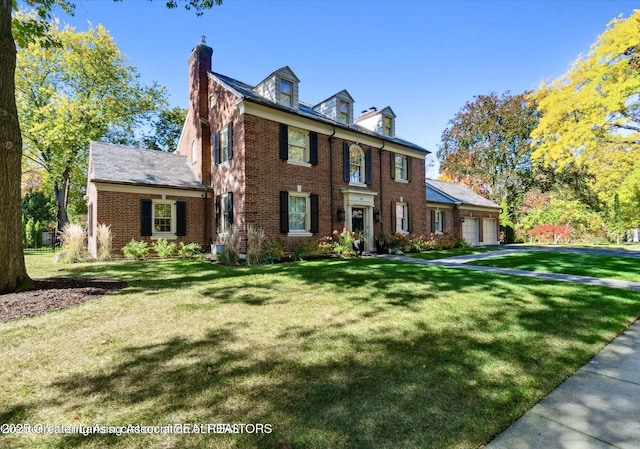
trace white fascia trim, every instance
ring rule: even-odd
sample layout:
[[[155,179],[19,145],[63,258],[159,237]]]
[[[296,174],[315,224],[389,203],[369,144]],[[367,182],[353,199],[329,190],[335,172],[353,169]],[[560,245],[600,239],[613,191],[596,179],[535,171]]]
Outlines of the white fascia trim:
[[[187,127],[187,123],[189,122],[190,116],[190,111],[188,111],[181,132],[178,143],[176,149],[172,152],[177,155],[178,150],[181,146],[184,134]]]
[[[186,190],[171,188],[144,186],[120,184],[114,184],[101,182],[91,181],[95,185],[97,192],[115,192],[140,194],[157,195],[164,195],[182,197],[205,198],[207,194],[206,192],[197,190]]]
[[[329,136],[335,131],[335,137],[360,144],[375,148],[379,148],[383,146],[385,150],[423,160],[427,157],[426,153],[401,146],[389,141],[353,131],[349,131],[330,124],[325,124],[312,119],[249,101],[240,100],[235,103],[239,108],[241,114],[248,114],[280,123]]]
[[[468,211],[473,211],[486,212],[495,213],[499,214],[501,209],[497,208],[486,207],[461,204],[459,208],[461,212]]]

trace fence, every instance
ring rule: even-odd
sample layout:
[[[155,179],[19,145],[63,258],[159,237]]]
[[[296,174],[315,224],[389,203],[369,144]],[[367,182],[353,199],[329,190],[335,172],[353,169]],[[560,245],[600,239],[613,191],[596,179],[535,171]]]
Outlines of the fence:
[[[29,242],[24,244],[24,253],[54,251],[60,247],[60,242],[57,231],[54,229],[49,230],[39,231],[42,233],[38,236],[33,236],[29,239]]]

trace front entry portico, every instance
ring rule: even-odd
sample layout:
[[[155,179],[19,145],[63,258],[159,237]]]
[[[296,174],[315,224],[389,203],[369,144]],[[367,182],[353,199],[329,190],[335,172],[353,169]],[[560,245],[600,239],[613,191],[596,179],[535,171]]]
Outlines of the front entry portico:
[[[351,188],[347,188],[342,190],[345,208],[345,227],[350,231],[354,231],[363,235],[365,243],[365,250],[370,251],[375,248],[374,235],[374,222],[373,218],[374,204],[374,200],[377,193],[366,189]]]

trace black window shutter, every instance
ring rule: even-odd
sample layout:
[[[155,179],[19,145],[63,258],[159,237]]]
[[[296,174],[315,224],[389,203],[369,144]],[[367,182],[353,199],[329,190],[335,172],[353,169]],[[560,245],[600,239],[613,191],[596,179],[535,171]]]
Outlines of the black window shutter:
[[[395,179],[395,155],[394,153],[390,153],[390,171],[391,179]]]
[[[405,211],[406,209],[406,217],[405,217],[407,225],[407,232],[411,233],[413,231],[412,220],[411,208],[409,204],[406,204]]]
[[[221,197],[222,196],[218,195],[215,198],[215,223],[217,231],[218,233],[221,228]]]
[[[186,201],[176,201],[176,236],[187,236],[186,225]]]
[[[436,230],[435,226],[436,212],[435,210],[431,209],[431,228],[431,232],[435,232]]]
[[[225,218],[226,222],[229,226],[233,226],[234,224],[233,198],[233,194],[234,193],[230,192],[227,195],[226,199],[227,203],[226,206],[227,214]]]
[[[233,155],[233,129],[232,122],[229,122],[227,126],[227,133],[228,135],[227,150],[228,148],[226,160],[228,160],[232,159]]]
[[[314,132],[310,132],[309,140],[310,142],[310,160],[309,162],[313,165],[317,165],[318,163],[318,134]]]
[[[279,136],[280,154],[280,159],[288,160],[288,126],[285,124],[280,124]]]
[[[214,163],[216,166],[219,165],[220,161],[220,142],[219,133],[217,130],[214,134]]]
[[[396,204],[395,202],[391,202],[391,228],[394,233],[398,231],[396,228]]]
[[[288,208],[288,192],[284,191],[280,191],[280,233],[289,233]]]
[[[411,158],[407,156],[406,158],[407,174],[407,180],[410,181],[411,181],[411,162]]]
[[[310,233],[319,233],[319,198],[317,194],[311,194],[310,199],[311,215],[310,213],[311,220],[311,224]]]
[[[372,153],[370,147],[365,153],[365,182],[368,186],[372,184]]]
[[[441,211],[441,222],[442,232],[445,232],[445,211]]]
[[[141,199],[141,236],[152,236],[152,209],[153,205],[152,200],[148,199]]]
[[[349,183],[350,179],[350,169],[349,150],[349,146],[347,142],[344,142],[343,149],[344,160],[343,163],[344,181]]]

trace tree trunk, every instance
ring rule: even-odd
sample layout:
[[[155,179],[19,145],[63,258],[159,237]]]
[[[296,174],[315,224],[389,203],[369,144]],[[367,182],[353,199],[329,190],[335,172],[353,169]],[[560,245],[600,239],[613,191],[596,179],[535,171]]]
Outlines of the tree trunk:
[[[33,284],[26,271],[22,242],[21,203],[21,168],[22,142],[15,100],[15,87],[14,80],[16,64],[16,49],[11,29],[12,0],[0,0],[0,68],[0,137],[0,293],[16,291],[32,288]]]
[[[66,206],[68,197],[68,189],[65,187],[68,185],[68,181],[66,182],[62,182],[63,186],[61,188],[56,182],[54,185],[54,194],[56,199],[57,207],[57,228],[61,231],[68,222],[68,218]]]

